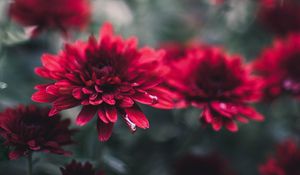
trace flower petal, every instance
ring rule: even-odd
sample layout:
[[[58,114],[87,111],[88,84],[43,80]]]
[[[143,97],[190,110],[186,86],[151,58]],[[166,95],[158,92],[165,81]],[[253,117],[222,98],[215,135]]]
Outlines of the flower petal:
[[[158,102],[158,98],[157,97],[146,92],[136,92],[135,94],[131,96],[134,100],[143,104],[152,105],[156,104]]]
[[[237,132],[238,131],[238,127],[236,123],[232,120],[228,120],[223,123],[225,123],[225,127],[230,131],[233,132]]]
[[[131,121],[139,127],[145,129],[149,128],[149,122],[145,115],[144,114],[137,105],[132,106],[134,107],[129,108],[125,108],[124,110],[130,120]]]
[[[43,103],[53,102],[57,97],[53,95],[46,93],[46,91],[39,91],[35,92],[32,96],[31,99],[36,102]]]
[[[109,119],[110,122],[115,123],[117,120],[117,111],[115,107],[113,106],[106,106],[105,109],[106,118]]]
[[[112,131],[114,124],[115,123],[107,123],[101,122],[103,121],[98,118],[97,123],[98,139],[102,142],[106,141],[111,137]]]
[[[83,106],[81,111],[77,117],[76,122],[77,125],[82,126],[88,123],[93,117],[96,114],[98,107],[93,106],[89,105],[85,106]]]

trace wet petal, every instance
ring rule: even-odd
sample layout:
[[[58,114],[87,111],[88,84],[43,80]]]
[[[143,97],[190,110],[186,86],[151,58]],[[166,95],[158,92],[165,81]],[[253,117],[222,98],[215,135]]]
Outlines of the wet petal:
[[[144,114],[137,105],[132,106],[134,107],[129,108],[125,108],[124,110],[130,120],[131,121],[139,127],[145,129],[149,128],[149,122],[145,115]]]

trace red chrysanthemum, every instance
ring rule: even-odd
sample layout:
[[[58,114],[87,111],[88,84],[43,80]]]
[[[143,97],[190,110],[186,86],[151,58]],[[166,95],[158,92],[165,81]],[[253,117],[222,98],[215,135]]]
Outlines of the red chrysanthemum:
[[[200,155],[196,155],[188,154],[190,155],[186,155],[178,160],[175,165],[175,170],[174,174],[177,175],[206,175],[235,175],[236,173],[228,166],[228,162],[223,159],[217,154]]]
[[[295,142],[291,140],[289,140],[279,145],[275,156],[271,156],[267,162],[259,167],[259,169],[260,175],[300,175],[300,150],[297,146]]]
[[[91,120],[97,113],[99,138],[102,142],[108,140],[111,135],[113,126],[117,119],[117,114],[119,113],[133,132],[136,126],[145,129],[149,127],[149,122],[138,106],[137,102],[156,107],[168,109],[174,107],[170,99],[167,90],[159,86],[163,79],[162,77],[166,70],[159,65],[164,54],[164,51],[156,51],[150,48],[137,49],[137,40],[133,37],[127,40],[123,40],[121,36],[114,36],[112,32],[112,26],[109,24],[105,24],[100,33],[100,38],[98,43],[94,37],[90,37],[89,42],[83,42],[79,41],[72,45],[68,44],[65,46],[65,50],[56,55],[45,54],[42,58],[43,67],[37,68],[36,73],[41,77],[50,79],[55,81],[54,83],[36,86],[38,91],[31,98],[37,102],[50,102],[53,106],[49,115],[51,116],[62,110],[70,108],[75,106],[82,105],[82,109],[77,118],[77,124],[82,126]]]
[[[67,155],[71,153],[62,149],[62,146],[67,145],[73,143],[71,139],[72,134],[76,131],[68,128],[70,124],[70,119],[61,120],[61,116],[57,115],[53,118],[48,118],[49,108],[40,108],[33,105],[27,106],[21,105],[14,109],[8,107],[4,112],[0,113],[0,134],[5,140],[4,144],[12,148],[12,150],[9,154],[9,159],[16,159],[21,156],[25,156],[33,152],[39,151],[44,152],[50,152],[50,153]]]
[[[273,46],[265,49],[259,57],[254,63],[254,67],[258,73],[264,78],[265,84],[264,92],[266,100],[271,100],[276,98],[284,93],[287,93],[292,95],[298,97],[300,96],[300,35],[292,35],[285,39],[279,40],[275,40]]]
[[[41,31],[45,29],[57,29],[66,34],[68,30],[72,28],[79,29],[86,27],[89,21],[90,15],[90,5],[88,0],[15,0],[10,4],[9,11],[9,15],[16,21],[25,26],[29,27],[34,26],[35,28],[32,35],[35,35]]]
[[[262,24],[263,25],[271,31],[279,35],[285,35],[291,32],[299,32],[300,30],[300,4],[298,0],[259,0],[259,4],[258,19]]]
[[[96,172],[93,167],[89,162],[83,163],[78,162],[74,160],[69,164],[65,165],[65,167],[60,168],[62,173],[62,175],[104,175],[104,173],[102,171]]]
[[[172,66],[172,71],[169,76],[168,83],[171,88],[174,89],[181,94],[184,101],[184,106],[192,105],[192,106],[203,109],[201,119],[204,124],[211,124],[213,129],[217,131],[221,129],[223,125],[229,130],[233,132],[238,130],[236,120],[244,123],[249,121],[247,118],[259,121],[263,120],[263,116],[256,112],[253,108],[249,106],[249,103],[259,100],[260,94],[261,83],[259,78],[250,75],[250,69],[243,64],[240,56],[230,56],[225,53],[219,48],[204,46],[200,46],[196,49],[194,48],[186,52],[185,58],[175,62]],[[180,107],[183,105],[180,102]]]

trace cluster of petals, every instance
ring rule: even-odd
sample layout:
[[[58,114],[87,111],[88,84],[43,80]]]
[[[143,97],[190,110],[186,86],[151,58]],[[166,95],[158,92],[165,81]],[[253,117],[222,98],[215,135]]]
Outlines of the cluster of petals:
[[[35,86],[38,91],[32,95],[33,101],[52,104],[52,108],[49,114],[51,116],[63,110],[78,106],[83,106],[77,118],[76,123],[81,126],[87,124],[96,114],[98,132],[100,141],[105,141],[109,139],[111,135],[113,127],[118,118],[118,113],[124,120],[132,132],[135,131],[137,127],[145,129],[149,127],[148,120],[137,104],[140,103],[163,109],[168,109],[173,108],[173,104],[169,96],[170,92],[165,88],[159,85],[164,81],[164,75],[167,71],[161,63],[165,52],[161,50],[157,51],[148,47],[137,49],[137,39],[134,37],[124,40],[121,36],[114,35],[112,27],[108,22],[101,28],[99,42],[92,35],[87,42],[78,41],[73,44],[66,44],[65,49],[56,55],[46,54],[42,56],[42,62],[43,66],[36,69],[36,73],[40,76],[47,79],[53,80],[52,83]]]
[[[297,0],[259,0],[259,4],[258,19],[261,24],[271,31],[278,35],[285,35],[291,32],[300,32],[300,2]]]
[[[210,124],[215,131],[219,130],[224,126],[229,130],[233,132],[237,131],[238,127],[236,121],[247,123],[249,119],[260,121],[263,121],[263,116],[258,113],[250,104],[259,100],[261,96],[261,91],[262,83],[260,78],[251,75],[251,71],[250,66],[243,64],[241,56],[231,56],[227,54],[221,49],[216,47],[199,45],[197,48],[195,46],[188,48],[183,58],[178,59],[171,64],[172,66],[171,71],[168,75],[167,83],[169,87],[180,94],[178,99],[176,100],[178,103],[178,107],[194,106],[203,110],[201,117],[201,120],[204,125]]]
[[[174,174],[177,175],[197,175],[201,174],[210,175],[236,175],[235,171],[229,166],[227,161],[222,158],[219,154],[213,153],[215,154],[199,155],[188,154],[180,158],[175,164],[175,170]]]
[[[61,120],[61,116],[57,115],[52,118],[48,117],[49,108],[40,108],[34,105],[26,106],[21,105],[16,108],[8,108],[4,111],[0,113],[0,135],[5,139],[4,145],[11,147],[9,157],[11,159],[16,159],[22,156],[27,156],[27,155],[37,151],[46,152],[57,154],[69,155],[70,152],[63,150],[61,146],[72,144],[71,136],[74,134],[75,130],[69,129],[70,121],[69,119]]]
[[[60,30],[63,34],[67,34],[68,29],[81,29],[85,28],[88,24],[90,19],[90,5],[89,0],[28,0],[15,0],[11,2],[9,9],[9,14],[12,19],[26,27],[35,27],[31,35],[35,35],[46,29],[46,30],[51,29]]]
[[[288,140],[283,143],[279,145],[278,144],[277,150],[275,155],[270,157],[265,164],[261,165],[259,168],[260,175],[299,175],[300,173],[300,150],[297,146],[296,142],[291,140]]]
[[[264,88],[264,99],[268,101],[276,98],[283,94],[288,94],[294,96],[298,98],[300,94],[300,35],[290,35],[288,38],[275,40],[272,46],[264,49],[262,53],[257,59],[254,63],[254,68],[259,75],[263,77],[265,83]]]
[[[66,165],[65,166],[60,168],[62,175],[104,175],[104,173],[102,171],[96,172],[93,167],[91,163],[87,162],[83,163],[78,162],[74,160],[72,160],[72,162]]]

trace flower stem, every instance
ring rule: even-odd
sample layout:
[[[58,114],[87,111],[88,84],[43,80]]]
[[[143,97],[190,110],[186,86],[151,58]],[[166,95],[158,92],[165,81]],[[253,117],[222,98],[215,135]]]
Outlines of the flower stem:
[[[32,171],[33,169],[32,155],[32,153],[29,153],[27,159],[28,157],[28,175],[33,175]]]

